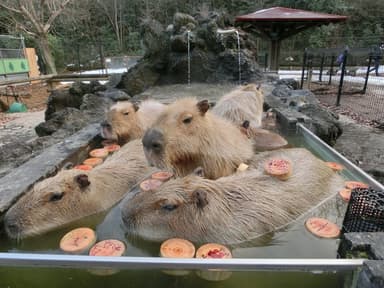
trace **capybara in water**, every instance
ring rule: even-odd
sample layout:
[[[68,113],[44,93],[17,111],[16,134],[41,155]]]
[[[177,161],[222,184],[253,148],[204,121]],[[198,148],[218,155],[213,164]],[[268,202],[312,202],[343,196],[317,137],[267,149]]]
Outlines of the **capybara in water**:
[[[240,126],[244,121],[249,120],[251,128],[261,127],[262,122],[263,108],[264,96],[259,86],[257,86],[254,84],[248,84],[248,85],[240,87],[221,97],[214,107],[213,106],[212,112],[217,115],[229,120],[235,124],[235,125]]]
[[[288,147],[288,141],[278,134],[264,129],[259,128],[251,127],[249,121],[246,120],[240,127],[240,131],[245,135],[252,141],[255,152],[260,152],[280,149],[283,148]]]
[[[22,238],[43,233],[86,216],[108,209],[121,199],[125,193],[145,175],[154,169],[148,166],[142,148],[141,140],[136,140],[127,144],[111,156],[102,164],[89,171],[73,169],[60,171],[54,176],[37,183],[9,209],[4,218],[5,229],[10,238]]]
[[[127,101],[118,102],[112,106],[110,108],[106,115],[106,120],[101,125],[101,134],[103,138],[117,141],[121,146],[128,142],[135,139],[142,138],[146,129],[152,125],[159,115],[164,109],[165,105],[154,100],[145,100],[138,105]]]
[[[122,218],[129,232],[142,237],[158,241],[175,237],[183,238],[196,242],[212,242],[232,244],[247,241],[284,226],[310,210],[311,208],[332,197],[344,186],[344,179],[304,148],[294,148],[263,152],[255,155],[249,168],[245,171],[214,180],[205,179],[193,174],[180,178],[172,179],[162,184],[151,192],[131,191],[121,203]],[[264,165],[267,160],[275,157],[285,159],[291,162],[292,172],[288,180],[283,181],[264,172]]]
[[[172,170],[176,176],[186,176],[199,166],[203,168],[207,178],[212,179],[232,174],[236,169],[240,163],[248,161],[253,156],[252,143],[236,126],[227,120],[215,115],[208,111],[209,105],[207,100],[198,101],[194,98],[184,98],[178,100],[167,106],[156,122],[151,128],[147,130],[143,138],[143,143],[145,154],[150,165],[165,169]]]

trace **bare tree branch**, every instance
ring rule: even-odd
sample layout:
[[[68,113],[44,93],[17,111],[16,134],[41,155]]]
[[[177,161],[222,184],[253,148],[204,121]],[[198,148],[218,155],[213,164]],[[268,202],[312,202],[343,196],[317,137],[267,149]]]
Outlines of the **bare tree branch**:
[[[72,1],[73,0],[65,0],[56,11],[52,14],[51,15],[44,26],[44,28],[43,28],[45,32],[48,32],[51,26],[54,21],[60,14],[65,8],[65,7],[68,3]]]
[[[23,14],[24,15],[30,20],[35,28],[37,33],[41,33],[41,35],[44,31],[42,25],[39,23],[37,21],[30,12],[26,9],[24,5],[23,5],[20,7]]]
[[[0,6],[9,11],[11,11],[15,13],[22,14],[22,11],[17,9],[13,7],[6,6],[6,5],[0,2]]]

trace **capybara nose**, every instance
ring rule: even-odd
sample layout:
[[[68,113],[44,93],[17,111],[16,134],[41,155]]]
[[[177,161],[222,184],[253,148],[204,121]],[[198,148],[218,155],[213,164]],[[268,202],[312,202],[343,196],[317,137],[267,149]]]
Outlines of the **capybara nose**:
[[[109,124],[108,121],[104,120],[106,121],[104,121],[100,124],[102,128],[111,128],[110,122]]]
[[[162,132],[156,129],[151,129],[147,130],[144,136],[142,141],[143,145],[147,150],[151,150],[156,153],[160,153],[163,149],[164,143],[164,138]]]
[[[4,225],[6,233],[11,237],[15,237],[19,234],[20,230],[20,228],[17,224],[17,222],[7,217],[5,217],[4,220]]]

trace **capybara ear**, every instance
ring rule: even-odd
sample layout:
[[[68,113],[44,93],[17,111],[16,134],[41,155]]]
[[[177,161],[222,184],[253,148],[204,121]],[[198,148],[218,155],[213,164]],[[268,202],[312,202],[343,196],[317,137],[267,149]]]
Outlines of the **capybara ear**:
[[[197,105],[198,109],[201,114],[201,115],[205,115],[205,114],[209,109],[210,106],[209,105],[208,100],[202,100],[197,103]]]
[[[204,176],[204,171],[202,167],[200,166],[196,168],[196,170],[195,168],[193,172],[195,175],[203,178]]]
[[[75,180],[78,184],[81,189],[82,189],[90,185],[90,181],[88,179],[88,175],[84,174],[80,174],[80,175],[75,176]]]
[[[194,201],[195,202],[197,207],[202,208],[204,208],[208,203],[207,197],[207,193],[204,191],[200,189],[197,190],[196,190],[192,193],[192,197]]]
[[[256,88],[258,90],[260,90],[261,86],[261,84],[259,83]]]
[[[133,107],[136,113],[139,109],[139,107],[138,103],[133,103]]]

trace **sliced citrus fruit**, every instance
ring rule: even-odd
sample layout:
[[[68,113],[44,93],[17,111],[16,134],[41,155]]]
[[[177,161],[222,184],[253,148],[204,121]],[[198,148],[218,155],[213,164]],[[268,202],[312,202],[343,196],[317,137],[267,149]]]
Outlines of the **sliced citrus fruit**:
[[[356,181],[346,181],[345,183],[345,187],[349,189],[360,188],[367,188],[370,186],[362,182]]]
[[[292,170],[290,161],[284,159],[276,158],[275,159],[271,159],[265,162],[264,168],[266,173],[272,176],[276,177],[281,180],[286,180],[290,177],[291,173]]]
[[[341,196],[344,201],[348,202],[350,199],[352,190],[347,188],[345,188],[339,191],[339,195]]]
[[[84,166],[85,165],[88,165],[94,167],[101,164],[102,162],[103,164],[103,160],[102,158],[98,158],[92,157],[93,158],[88,158],[83,161]]]
[[[157,189],[163,182],[157,179],[146,179],[140,183],[140,188],[144,191],[151,191]]]
[[[109,152],[111,153],[117,151],[121,148],[120,145],[116,144],[112,144],[104,146],[104,150],[105,149]]]
[[[91,157],[98,158],[103,158],[103,159],[107,157],[109,153],[105,148],[97,148],[99,149],[94,149],[89,152],[89,154]]]
[[[201,246],[196,252],[196,258],[202,258],[206,259],[213,258],[217,259],[232,258],[232,254],[228,248],[220,244],[213,243],[209,243]],[[228,271],[224,271],[217,269],[211,269],[209,270],[200,270],[196,272],[198,276],[204,279],[211,281],[221,281],[227,279],[231,276],[232,272]]]
[[[232,258],[232,254],[228,248],[220,244],[213,243],[210,243],[203,245],[197,250],[196,254],[196,258]]]
[[[165,241],[161,244],[160,250],[160,254],[162,257],[171,258],[193,258],[195,254],[195,248],[193,244],[189,241],[184,239],[176,238],[172,238]]]
[[[325,162],[326,165],[336,172],[340,171],[344,169],[344,165],[343,167],[341,164],[334,162]]]
[[[91,256],[121,256],[124,254],[125,250],[125,245],[122,241],[111,239],[107,239],[109,240],[104,240],[97,243],[90,249],[89,254]]]
[[[158,171],[160,172],[156,172],[151,175],[151,178],[154,179],[159,180],[163,182],[167,181],[171,178],[173,177],[173,173],[165,171]]]
[[[340,228],[335,224],[324,218],[313,217],[308,219],[305,223],[306,228],[313,234],[319,237],[326,238],[335,238],[339,236],[340,234]]]
[[[96,233],[91,228],[82,227],[72,230],[63,236],[60,242],[60,247],[63,251],[76,254],[84,252],[90,248],[94,244],[96,240]]]
[[[81,164],[74,166],[74,169],[82,170],[87,171],[92,170],[93,167],[90,165]]]

